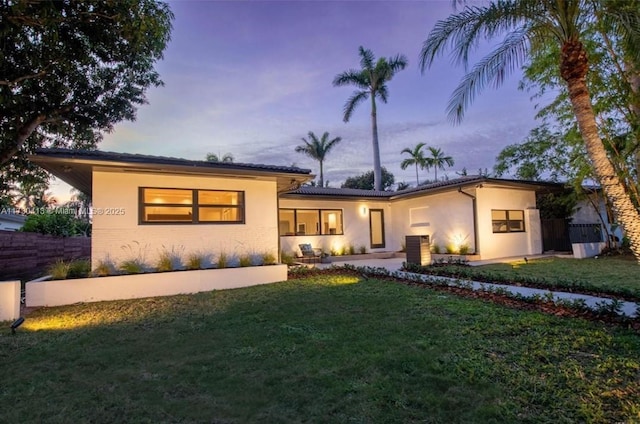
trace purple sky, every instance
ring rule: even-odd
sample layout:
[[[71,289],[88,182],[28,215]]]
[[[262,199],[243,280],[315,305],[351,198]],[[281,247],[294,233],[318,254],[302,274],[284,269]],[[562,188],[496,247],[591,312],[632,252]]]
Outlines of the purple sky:
[[[236,161],[306,167],[318,173],[317,163],[293,151],[310,130],[344,138],[325,160],[325,178],[335,188],[347,177],[373,168],[369,103],[363,103],[355,112],[349,124],[342,121],[342,109],[353,88],[332,86],[333,76],[348,69],[359,67],[358,46],[372,49],[376,57],[406,54],[410,65],[389,83],[389,102],[378,106],[378,120],[382,164],[396,176],[396,180],[415,184],[415,169],[400,170],[401,150],[421,142],[440,148],[455,159],[455,166],[437,174],[453,176],[465,166],[470,173],[477,173],[478,168],[492,168],[496,156],[504,146],[521,141],[535,125],[535,110],[528,93],[517,91],[518,75],[514,75],[498,90],[490,88],[478,97],[461,125],[453,126],[447,121],[445,110],[450,95],[464,73],[464,68],[452,64],[449,56],[444,56],[422,76],[418,68],[418,56],[423,42],[436,21],[453,13],[451,1],[253,1],[178,1],[170,3],[175,16],[172,39],[165,53],[165,59],[156,66],[166,86],[148,91],[149,104],[139,108],[137,121],[120,123],[99,147],[103,150],[204,159],[207,152],[232,153]],[[433,171],[421,171],[421,178],[433,178]]]

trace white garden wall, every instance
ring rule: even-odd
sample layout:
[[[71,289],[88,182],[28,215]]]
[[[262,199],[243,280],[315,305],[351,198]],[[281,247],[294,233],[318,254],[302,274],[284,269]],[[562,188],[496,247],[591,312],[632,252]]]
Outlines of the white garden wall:
[[[287,265],[272,265],[252,267],[199,270],[114,276],[107,277],[30,282],[26,283],[26,303],[28,307],[39,306],[57,306],[66,305],[82,302],[92,302],[176,295],[210,291],[214,290],[238,288],[287,280]]]
[[[20,315],[20,305],[21,285],[20,281],[0,281],[0,321],[16,320]]]
[[[271,253],[277,258],[278,235],[277,222],[277,190],[275,181],[265,181],[246,178],[227,178],[199,176],[122,172],[109,172],[93,171],[93,206],[96,211],[114,211],[122,210],[123,214],[94,214],[92,237],[92,269],[97,266],[98,261],[108,258],[117,263],[137,255],[150,264],[154,264],[163,249],[179,251],[185,256],[191,252],[200,251],[215,255],[224,252],[228,255],[238,255],[248,253]],[[241,224],[159,225],[139,225],[139,187],[153,187],[224,190],[239,190],[245,192],[245,223]]]

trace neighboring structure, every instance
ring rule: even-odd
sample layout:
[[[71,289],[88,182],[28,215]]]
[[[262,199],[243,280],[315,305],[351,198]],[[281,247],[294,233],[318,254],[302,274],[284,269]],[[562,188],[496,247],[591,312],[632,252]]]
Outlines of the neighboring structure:
[[[579,201],[571,218],[571,227],[575,228],[574,232],[581,227],[595,227],[600,229],[600,240],[606,243],[611,243],[613,247],[618,247],[623,237],[623,232],[621,227],[614,223],[613,213],[607,206],[606,200],[601,188],[596,186],[584,186],[583,189],[586,198]]]
[[[326,251],[342,251],[346,246],[363,247],[369,252],[401,250],[406,235],[427,235],[444,250],[448,246],[457,249],[464,245],[484,259],[542,253],[542,243],[539,212],[536,208],[536,192],[557,188],[556,184],[475,177],[464,177],[397,192],[384,192],[299,186],[312,178],[309,170],[290,167],[199,161],[142,155],[59,149],[44,149],[31,156],[31,160],[78,189],[93,196],[92,267],[106,257],[116,262],[137,257],[151,261],[163,250],[189,253],[198,251],[229,254],[293,252],[300,243],[309,243]]]
[[[20,229],[23,225],[26,220],[26,215],[15,214],[11,212],[6,213],[2,213],[1,207],[0,209],[0,230],[9,231],[15,231]]]

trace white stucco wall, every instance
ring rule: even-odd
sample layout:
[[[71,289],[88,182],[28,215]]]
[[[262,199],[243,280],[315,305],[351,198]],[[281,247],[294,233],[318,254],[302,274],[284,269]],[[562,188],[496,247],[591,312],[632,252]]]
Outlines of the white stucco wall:
[[[536,208],[536,201],[534,191],[485,186],[476,190],[478,213],[478,224],[479,250],[481,254],[481,259],[487,259],[514,256],[538,254],[542,253],[541,233],[539,215]],[[525,210],[525,231],[510,233],[493,233],[491,211],[492,209],[515,210]]]
[[[472,199],[456,191],[403,200],[397,200],[392,203],[393,213],[392,231],[403,241],[406,235],[429,235],[431,244],[437,244],[444,253],[447,245],[459,245],[463,244],[468,245],[473,253],[476,249],[474,240]],[[467,188],[465,192],[473,195],[473,190]]]
[[[392,215],[390,205],[388,201],[346,200],[289,199],[280,198],[280,208],[307,209],[338,209],[343,211],[344,235],[316,235],[284,236],[280,237],[282,251],[290,254],[299,250],[298,244],[309,243],[315,248],[321,248],[327,253],[332,250],[353,245],[357,252],[360,246],[366,246],[367,252],[397,251],[401,246],[395,235],[391,230]],[[385,232],[385,247],[372,249],[370,244],[369,209],[382,209],[384,214]]]
[[[92,267],[96,267],[99,260],[109,258],[116,263],[129,259],[134,255],[139,255],[152,266],[163,249],[182,252],[184,258],[188,253],[199,251],[215,255],[224,252],[228,255],[269,252],[277,257],[278,234],[277,223],[277,193],[275,181],[267,181],[213,177],[93,171],[93,210],[104,211],[121,208],[124,213],[120,215],[94,214],[92,236]],[[245,224],[139,225],[139,187],[157,187],[199,189],[236,190],[245,191]]]

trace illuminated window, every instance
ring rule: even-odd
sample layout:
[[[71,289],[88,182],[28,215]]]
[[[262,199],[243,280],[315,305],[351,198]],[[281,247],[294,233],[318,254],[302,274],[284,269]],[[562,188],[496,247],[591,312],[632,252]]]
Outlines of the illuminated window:
[[[140,188],[140,222],[145,224],[152,223],[164,224],[171,223],[201,224],[216,223],[244,223],[244,192],[236,191],[204,190],[153,188]]]
[[[524,210],[492,210],[492,223],[493,233],[525,232],[524,221]]]
[[[279,209],[279,234],[282,236],[305,235],[343,235],[343,217],[342,210],[308,209]]]

